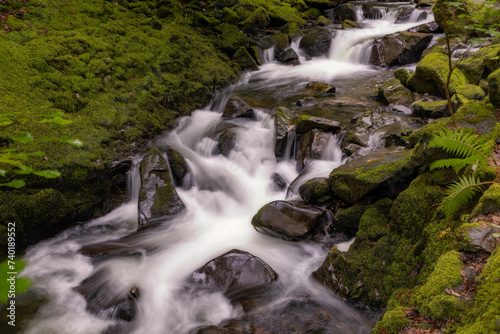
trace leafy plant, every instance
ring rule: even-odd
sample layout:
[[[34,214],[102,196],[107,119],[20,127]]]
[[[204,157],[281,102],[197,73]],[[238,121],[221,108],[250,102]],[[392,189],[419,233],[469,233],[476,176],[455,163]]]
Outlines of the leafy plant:
[[[14,134],[9,137],[11,141],[23,144],[34,140],[33,135],[29,132],[23,130],[33,131],[51,139],[60,141],[74,145],[79,147],[83,145],[80,140],[65,136],[61,137],[54,137],[43,132],[35,125],[48,123],[62,125],[67,125],[73,122],[62,118],[65,113],[59,112],[48,114],[31,114],[26,111],[21,113],[8,113],[0,115],[0,130],[5,130],[9,128],[14,128]],[[46,178],[56,178],[60,176],[60,172],[52,169],[44,170],[35,170],[25,164],[30,156],[45,156],[44,152],[38,151],[30,153],[19,153],[12,150],[0,151],[0,176],[5,177],[8,173],[12,173],[20,175],[32,174]],[[19,179],[14,179],[6,183],[0,183],[0,186],[5,186],[15,188],[20,188],[24,186],[25,182]]]
[[[458,172],[471,165],[474,172],[481,168],[490,175],[494,175],[493,180],[482,181],[474,175],[462,175],[459,180],[451,184],[445,194],[445,198],[441,204],[446,217],[449,218],[486,186],[500,181],[500,166],[494,156],[493,151],[494,142],[485,140],[469,132],[460,132],[447,129],[440,132],[431,139],[428,146],[430,148],[439,148],[456,157],[453,158],[443,159],[434,162],[430,165],[430,169],[451,167]]]

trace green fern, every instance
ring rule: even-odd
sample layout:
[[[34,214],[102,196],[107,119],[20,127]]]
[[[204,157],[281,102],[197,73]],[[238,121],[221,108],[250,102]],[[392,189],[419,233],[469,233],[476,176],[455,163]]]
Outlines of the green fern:
[[[457,181],[451,184],[445,192],[446,199],[441,203],[441,205],[446,218],[449,218],[461,208],[465,204],[476,195],[477,192],[481,190],[481,185],[480,181],[473,176],[468,177],[462,177]]]
[[[454,131],[449,129],[440,132],[431,139],[428,145],[429,148],[440,148],[457,158],[442,159],[434,162],[430,165],[430,169],[445,168],[451,167],[457,172],[470,165],[475,167],[472,169],[481,168],[498,175],[494,181],[490,181],[482,182],[473,176],[468,177],[464,176],[460,177],[459,180],[451,184],[445,192],[445,198],[441,204],[445,217],[449,218],[480,191],[482,190],[482,185],[489,184],[499,181],[499,167],[497,162],[492,157],[494,143],[491,141],[487,142],[482,138],[470,133]]]
[[[446,159],[448,165],[445,167],[462,168],[469,164],[473,164],[475,163],[487,165],[489,157],[490,157],[493,151],[493,142],[486,142],[480,137],[478,137],[471,133],[463,132],[457,132],[450,129],[445,130],[440,132],[432,138],[428,145],[429,148],[440,148],[449,153],[456,156],[461,159]],[[439,168],[437,164],[434,164],[434,168]],[[465,161],[461,161],[462,158],[467,160]]]

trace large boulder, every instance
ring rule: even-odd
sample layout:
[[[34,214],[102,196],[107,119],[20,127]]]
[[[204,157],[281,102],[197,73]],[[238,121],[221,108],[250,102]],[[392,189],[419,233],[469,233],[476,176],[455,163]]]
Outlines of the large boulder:
[[[438,101],[420,101],[416,102],[413,106],[413,114],[421,117],[437,119],[436,118],[446,117],[450,115],[447,100],[440,100]]]
[[[142,225],[163,220],[168,220],[185,209],[185,205],[177,194],[170,175],[170,169],[167,162],[158,148],[152,148],[145,156],[141,162],[140,166],[141,180],[142,182],[139,197],[139,224]]]
[[[489,95],[490,101],[496,108],[500,108],[500,69],[499,69],[489,75],[487,79],[489,84]]]
[[[455,65],[460,69],[471,84],[477,85],[482,78],[485,78],[493,72],[500,68],[500,44],[494,44],[480,49],[480,50],[471,54],[469,58],[464,59]]]
[[[252,219],[252,224],[256,230],[265,234],[275,237],[290,241],[298,241],[303,240],[314,233],[329,217],[325,210],[318,208],[309,206],[300,201],[275,201],[264,205]]]
[[[439,53],[431,53],[426,56],[418,63],[415,72],[410,77],[408,81],[408,87],[413,91],[421,93],[427,93],[433,95],[439,95],[446,98],[445,87],[449,71],[448,62],[448,58],[445,54]],[[457,68],[455,68],[451,76],[449,91],[450,95],[454,94],[457,87],[467,84],[469,83],[463,73]]]
[[[414,63],[419,60],[424,50],[425,50],[432,39],[432,35],[428,34],[409,32],[399,32],[389,35],[387,35],[374,41],[370,59],[370,63],[377,66],[393,66]]]
[[[411,151],[394,151],[396,152],[382,154],[374,152],[357,159],[352,160],[341,166],[333,170],[329,177],[329,182],[332,193],[332,197],[346,203],[353,204],[363,199],[373,197],[378,198],[395,195],[407,186],[416,175],[418,164],[412,157]]]
[[[301,197],[307,204],[314,205],[329,205],[332,201],[331,196],[331,192],[328,181],[328,178],[322,177],[317,177],[310,180],[303,184],[299,188],[299,193]]]
[[[234,53],[233,57],[233,60],[239,65],[242,70],[258,70],[258,65],[244,46],[242,46]]]
[[[299,57],[295,50],[291,49],[293,48],[288,48],[279,54],[277,58],[282,63],[286,65],[298,65],[300,64]]]
[[[313,57],[319,57],[325,55],[329,50],[332,38],[332,34],[328,28],[322,27],[313,27],[301,40],[299,46],[302,49],[306,52],[308,56]]]
[[[235,293],[240,293],[245,290],[263,287],[270,284],[276,280],[278,276],[274,270],[266,263],[261,259],[247,252],[236,249],[230,251],[212,260],[200,268],[193,272],[189,280],[192,285],[213,292],[221,292],[227,295]]]

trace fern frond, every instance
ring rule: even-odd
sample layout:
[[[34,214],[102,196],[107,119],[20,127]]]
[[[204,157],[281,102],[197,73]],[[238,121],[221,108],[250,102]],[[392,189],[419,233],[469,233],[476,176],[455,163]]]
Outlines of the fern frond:
[[[478,163],[478,160],[474,157],[467,157],[469,158],[462,159],[458,158],[450,159],[443,159],[435,161],[429,165],[430,170],[451,167],[457,172],[464,168],[468,165]]]
[[[485,142],[481,137],[477,137],[471,133],[464,132],[457,132],[450,129],[445,130],[440,132],[431,139],[428,145],[429,148],[440,148],[451,154],[461,158],[475,157],[480,163],[488,164],[488,157],[492,154],[493,146],[489,142]]]
[[[457,181],[450,185],[448,190],[445,191],[446,198],[441,204],[446,217],[449,218],[456,212],[460,209],[460,207],[473,197],[477,192],[481,190],[481,185],[492,182],[481,182],[473,176],[467,177],[462,177]]]

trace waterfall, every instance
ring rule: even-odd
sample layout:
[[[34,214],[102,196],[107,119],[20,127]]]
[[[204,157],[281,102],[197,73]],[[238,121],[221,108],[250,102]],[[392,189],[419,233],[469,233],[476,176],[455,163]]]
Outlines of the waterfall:
[[[355,5],[356,20],[357,22],[361,22],[365,20],[364,13],[363,15],[363,10],[361,5],[357,5],[356,7]]]
[[[275,53],[274,46],[273,47],[263,50],[262,58],[262,62],[265,64],[269,64],[274,62],[275,57]]]
[[[28,249],[26,256],[28,263],[23,275],[33,280],[35,289],[43,295],[47,303],[22,326],[25,334],[51,333],[70,334],[105,333],[111,327],[115,333],[134,334],[185,334],[204,326],[219,325],[230,319],[241,319],[247,310],[220,293],[188,290],[186,281],[194,271],[216,257],[234,248],[249,252],[265,261],[279,274],[278,283],[257,302],[255,309],[268,313],[291,302],[307,300],[322,307],[317,313],[335,315],[324,325],[325,333],[357,334],[370,332],[374,324],[365,314],[351,307],[330,291],[311,279],[311,273],[321,265],[333,243],[326,245],[308,241],[297,243],[270,237],[255,231],[251,224],[252,218],[265,204],[275,200],[298,199],[299,186],[313,177],[328,177],[331,171],[345,163],[338,135],[330,135],[320,159],[310,161],[299,176],[295,168],[296,139],[293,131],[288,135],[284,160],[277,160],[275,156],[275,123],[271,111],[279,105],[294,108],[295,102],[306,95],[304,88],[310,80],[331,83],[338,88],[336,97],[322,95],[311,109],[302,108],[298,114],[309,113],[335,120],[344,116],[343,125],[377,102],[364,100],[362,109],[334,105],[335,97],[362,98],[361,88],[368,83],[384,81],[388,76],[367,65],[370,45],[373,39],[416,26],[416,22],[394,25],[397,9],[380,9],[384,14],[380,20],[366,20],[357,6],[357,12],[363,28],[335,32],[327,58],[306,60],[298,46],[301,39],[293,40],[291,47],[302,57],[300,66],[283,66],[274,61],[274,47],[262,52],[263,64],[258,71],[248,72],[236,83],[219,93],[210,105],[178,120],[175,128],[151,143],[161,149],[170,146],[183,156],[188,166],[190,186],[176,189],[186,208],[184,213],[164,223],[137,230],[137,209],[140,186],[139,157],[133,162],[128,178],[128,201],[104,217],[81,223]],[[115,297],[127,298],[128,291],[138,288],[139,293],[135,320],[131,323],[109,318],[118,308],[109,308],[93,313],[87,310],[87,301],[74,288],[91,275],[96,277],[95,287],[103,288],[92,298],[103,301]],[[255,108],[254,119],[223,119],[221,115],[226,103],[234,95],[245,97],[263,109]],[[88,256],[79,252],[82,246],[107,242],[118,248],[119,252]],[[233,142],[227,154],[215,154],[223,131],[231,131]],[[365,154],[382,144],[382,132],[375,132],[360,154]],[[290,186],[287,190],[273,188],[273,178],[277,174]],[[338,248],[346,251],[351,243],[340,243]]]

